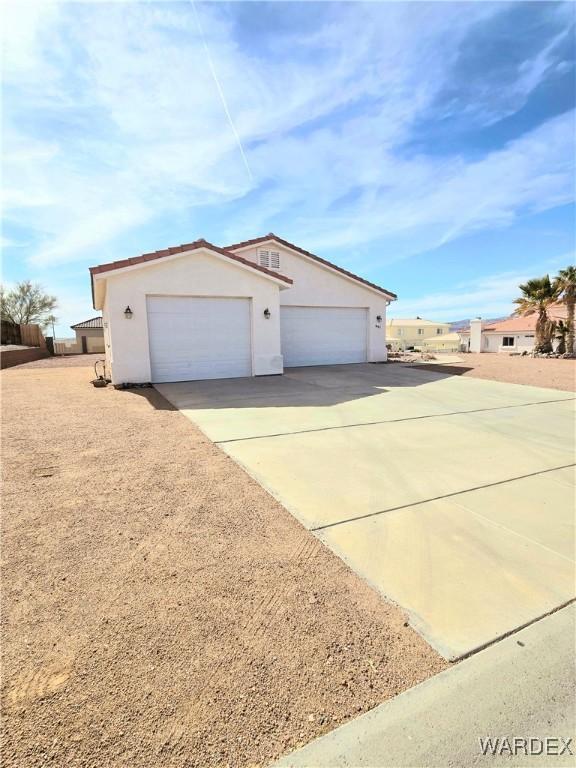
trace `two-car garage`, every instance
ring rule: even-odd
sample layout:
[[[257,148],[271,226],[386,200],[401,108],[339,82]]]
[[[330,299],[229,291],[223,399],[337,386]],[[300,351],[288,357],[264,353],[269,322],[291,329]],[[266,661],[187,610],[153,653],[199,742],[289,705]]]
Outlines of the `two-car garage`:
[[[149,344],[152,382],[161,382],[244,377],[252,375],[250,299],[240,298],[185,297],[148,296],[147,303]],[[300,307],[286,306],[280,308],[281,348],[285,367],[366,362],[367,357],[367,309],[342,307]]]
[[[91,268],[94,307],[103,311],[107,366],[115,385],[249,377],[281,374],[288,367],[386,361],[385,313],[388,303],[396,297],[392,293],[273,235],[221,248],[203,240]]]

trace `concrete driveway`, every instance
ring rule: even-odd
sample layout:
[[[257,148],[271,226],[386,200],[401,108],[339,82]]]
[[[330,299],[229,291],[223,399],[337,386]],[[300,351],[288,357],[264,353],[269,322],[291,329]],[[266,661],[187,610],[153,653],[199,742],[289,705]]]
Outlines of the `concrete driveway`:
[[[291,369],[281,377],[160,384],[156,388],[265,487],[306,526],[378,590],[407,611],[412,625],[447,659],[457,659],[562,606],[575,597],[574,512],[575,476],[574,394],[567,392],[453,376],[397,364],[364,365]]]

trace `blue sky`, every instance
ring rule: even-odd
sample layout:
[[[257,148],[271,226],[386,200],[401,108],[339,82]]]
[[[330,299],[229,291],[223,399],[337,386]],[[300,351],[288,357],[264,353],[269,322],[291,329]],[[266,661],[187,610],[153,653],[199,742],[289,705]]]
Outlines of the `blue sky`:
[[[203,237],[221,245],[272,231],[399,294],[390,316],[423,316],[441,320],[508,314],[520,280],[574,263],[575,5],[571,3],[195,2],[14,2],[5,5],[3,85],[3,282],[35,279],[60,298],[58,333],[69,336],[67,325],[92,316],[88,266]]]

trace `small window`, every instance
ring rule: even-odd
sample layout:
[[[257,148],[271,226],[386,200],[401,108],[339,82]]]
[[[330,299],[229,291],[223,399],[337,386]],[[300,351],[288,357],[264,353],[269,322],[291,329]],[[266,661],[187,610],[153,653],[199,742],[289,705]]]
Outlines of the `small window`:
[[[270,251],[270,268],[276,270],[280,268],[280,253],[277,251]]]
[[[267,250],[260,250],[258,256],[258,262],[260,266],[268,268],[270,265],[270,252]]]
[[[417,330],[417,334],[419,335],[423,335],[424,332],[422,328],[418,328]]]
[[[436,330],[436,334],[438,335],[442,335],[443,333],[443,329],[441,328],[437,328]]]
[[[398,328],[397,331],[397,336],[401,337],[403,334],[403,330],[402,328]]]
[[[512,347],[515,345],[515,341],[514,337],[503,337],[502,344],[502,346],[507,347]]]

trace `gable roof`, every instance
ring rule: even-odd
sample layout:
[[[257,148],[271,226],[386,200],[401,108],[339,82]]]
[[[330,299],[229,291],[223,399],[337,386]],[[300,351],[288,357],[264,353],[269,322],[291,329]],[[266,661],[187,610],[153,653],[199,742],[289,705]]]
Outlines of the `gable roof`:
[[[537,319],[537,313],[526,316],[511,316],[501,321],[488,323],[482,326],[482,332],[502,333],[511,332],[535,332]],[[548,315],[550,319],[555,321],[567,319],[567,307],[563,304],[559,303],[550,306],[548,310]],[[459,330],[458,332],[466,334],[470,333],[470,326]]]
[[[388,296],[393,299],[397,298],[396,294],[330,262],[310,252],[305,250],[278,236],[273,233],[266,235],[226,246],[226,251],[234,251],[273,240],[279,244],[284,246],[338,272],[355,281],[365,285]]]
[[[103,328],[103,318],[100,316],[78,323],[74,325],[70,326],[72,330],[93,328],[97,329],[99,328]]]
[[[183,244],[134,257],[90,267],[89,270],[91,275],[107,272],[159,259],[173,255],[203,248],[207,248],[265,274],[290,284],[293,282],[290,278],[261,266],[227,250],[214,245],[203,239],[199,239],[188,244]]]
[[[91,285],[93,305],[95,300],[94,291],[94,276],[100,274],[160,259],[185,252],[206,248],[221,254],[232,260],[264,274],[282,281],[288,285],[293,283],[292,279],[257,264],[227,250],[214,245],[202,238],[187,244],[183,244],[125,259],[90,267]]]

